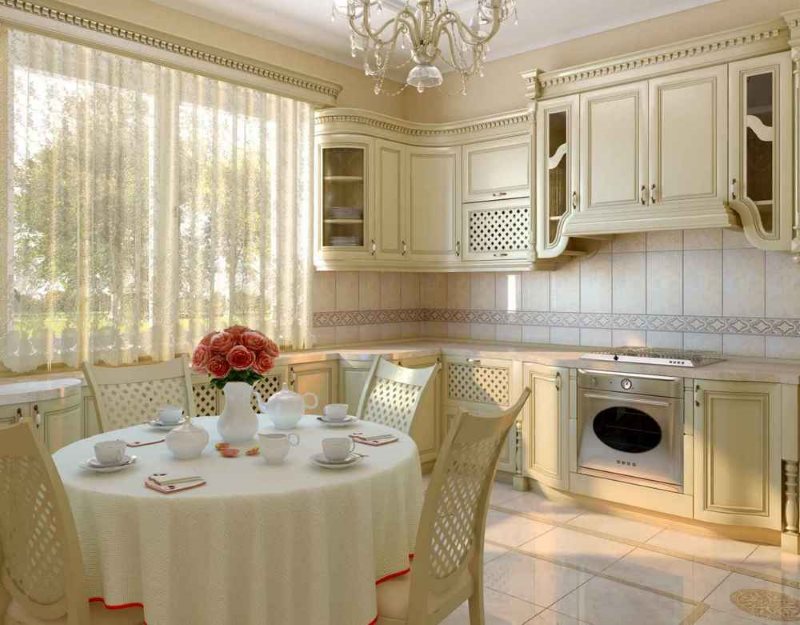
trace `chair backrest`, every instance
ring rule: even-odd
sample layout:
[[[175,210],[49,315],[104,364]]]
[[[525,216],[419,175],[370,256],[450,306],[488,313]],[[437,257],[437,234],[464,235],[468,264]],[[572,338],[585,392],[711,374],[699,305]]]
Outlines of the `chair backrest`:
[[[410,430],[424,394],[431,383],[438,364],[423,368],[409,368],[400,366],[386,360],[381,356],[377,356],[374,361],[361,396],[357,412],[358,418],[389,426],[408,434]]]
[[[2,586],[27,616],[48,621],[66,617],[68,625],[89,625],[89,611],[84,586],[84,573],[78,537],[68,500],[52,459],[37,439],[27,422],[0,429],[0,572]]]
[[[469,571],[477,585],[482,583],[483,550],[484,534],[490,494],[494,479],[498,459],[510,429],[531,393],[526,387],[517,402],[509,409],[496,416],[481,416],[464,413],[455,416],[434,468],[425,498],[416,540],[414,562],[411,573],[408,622],[427,622],[429,609],[434,595],[442,598]],[[462,601],[462,596],[452,608]]]
[[[182,357],[159,363],[132,366],[110,367],[84,364],[83,368],[92,391],[101,431],[105,432],[131,426],[155,417],[155,413],[158,407],[166,405],[182,405],[188,416],[195,416],[195,405],[191,380],[191,374],[186,357]]]

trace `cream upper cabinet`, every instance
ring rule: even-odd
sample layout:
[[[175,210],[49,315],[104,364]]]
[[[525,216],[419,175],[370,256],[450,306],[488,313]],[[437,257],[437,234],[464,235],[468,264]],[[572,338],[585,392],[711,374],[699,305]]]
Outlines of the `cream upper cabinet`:
[[[568,391],[569,369],[532,364],[523,364],[523,385],[531,389],[531,396],[524,409],[523,434],[522,438],[524,475],[550,486],[566,490],[569,486],[568,436],[569,410]]]
[[[359,135],[342,135],[335,137],[325,137],[317,140],[316,166],[317,170],[315,235],[318,258],[330,260],[374,259],[376,251],[376,242],[373,230],[371,193],[373,140]]]
[[[530,134],[498,140],[468,144],[463,147],[463,183],[462,194],[463,202],[478,202],[496,199],[506,199],[526,197],[530,196],[530,182],[531,174],[530,157],[531,145]]]
[[[462,239],[463,245],[462,256],[465,261],[523,260],[531,257],[533,245],[530,197],[516,199],[469,203],[463,205],[462,220]]]
[[[552,258],[564,253],[568,239],[562,236],[564,220],[577,206],[579,179],[579,96],[571,95],[542,102],[537,106],[536,115],[536,255],[540,258]]]
[[[783,52],[729,64],[729,197],[731,204],[741,217],[745,235],[754,246],[764,249],[791,250],[793,213],[792,206],[792,69],[790,52]]]
[[[647,196],[653,212],[666,216],[666,211],[676,208],[683,210],[701,210],[708,205],[712,211],[721,209],[727,199],[727,67],[723,65],[649,80],[649,187]]]
[[[400,143],[378,140],[375,146],[375,205],[376,227],[376,257],[380,260],[394,260],[403,259],[407,254],[407,215],[404,210],[407,203],[406,197],[408,192],[407,177],[404,171],[407,165],[405,157],[405,147]]]
[[[580,188],[577,198],[573,198],[573,205],[578,206],[580,213],[617,211],[622,208],[641,208],[647,184],[647,157],[648,91],[646,81],[580,94]]]
[[[457,261],[461,254],[460,227],[461,202],[460,195],[460,148],[430,148],[410,147],[407,151],[407,164],[409,177],[408,206],[408,254],[413,261]]]
[[[780,385],[775,384],[695,380],[694,436],[695,474],[694,502],[696,519],[718,523],[755,526],[781,530],[781,398]]]

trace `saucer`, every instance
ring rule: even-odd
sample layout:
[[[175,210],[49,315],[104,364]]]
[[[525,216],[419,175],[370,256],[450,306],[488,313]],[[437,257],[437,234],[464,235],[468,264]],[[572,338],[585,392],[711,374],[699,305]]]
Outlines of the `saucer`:
[[[86,469],[96,472],[103,473],[110,473],[122,470],[136,463],[137,456],[133,455],[130,456],[126,455],[122,463],[115,465],[104,465],[99,463],[95,458],[91,458],[82,463],[81,466]]]
[[[180,425],[185,421],[182,418],[179,422],[173,423],[165,423],[159,420],[155,419],[147,422],[146,425],[152,428],[160,430],[171,430]]]
[[[341,461],[331,461],[326,458],[322,452],[311,455],[311,460],[318,466],[330,469],[340,469],[347,468],[356,464],[362,460],[363,456],[351,453],[348,457]]]
[[[324,416],[317,415],[316,418],[321,422],[328,426],[333,427],[341,427],[350,425],[355,423],[359,421],[358,417],[352,416],[348,416],[342,420],[331,420]]]

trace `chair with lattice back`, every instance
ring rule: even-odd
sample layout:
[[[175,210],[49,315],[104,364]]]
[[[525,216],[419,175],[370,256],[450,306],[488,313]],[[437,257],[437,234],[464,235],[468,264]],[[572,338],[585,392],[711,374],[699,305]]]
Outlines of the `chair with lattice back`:
[[[9,625],[124,625],[141,624],[144,620],[141,608],[108,610],[100,603],[89,603],[85,590],[84,572],[78,537],[67,498],[51,457],[37,439],[29,423],[21,423],[0,429],[0,585],[8,604],[4,615],[0,612],[0,622]]]
[[[484,625],[483,592],[483,541],[490,494],[499,455],[509,432],[531,392],[527,387],[513,407],[497,416],[480,416],[464,413],[455,417],[434,468],[425,498],[416,540],[414,560],[409,574],[381,583],[378,587],[378,625],[436,625],[462,603],[469,600],[470,625]]]
[[[181,405],[188,416],[195,416],[195,405],[190,372],[187,359],[183,356],[172,360],[159,363],[132,366],[112,367],[84,364],[84,371],[93,394],[101,431],[106,432],[145,422],[156,417],[156,412],[159,407],[167,405]]]
[[[405,433],[409,432],[419,409],[424,394],[433,380],[438,364],[423,368],[409,368],[400,366],[386,360],[381,356],[377,356],[373,363],[361,396],[357,412],[358,418],[389,426]]]

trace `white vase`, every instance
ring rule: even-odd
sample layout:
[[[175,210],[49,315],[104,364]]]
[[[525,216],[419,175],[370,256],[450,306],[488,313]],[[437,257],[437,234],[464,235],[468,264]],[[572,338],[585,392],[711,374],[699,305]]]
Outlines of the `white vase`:
[[[200,456],[205,448],[209,441],[209,433],[202,427],[195,426],[190,418],[181,425],[175,428],[168,433],[166,437],[166,444],[172,454],[179,459],[192,459]]]
[[[258,429],[258,419],[251,406],[251,400],[253,392],[253,387],[245,382],[227,382],[223,389],[225,400],[224,408],[218,420],[217,431],[225,442],[235,444],[247,442],[253,439]]]

